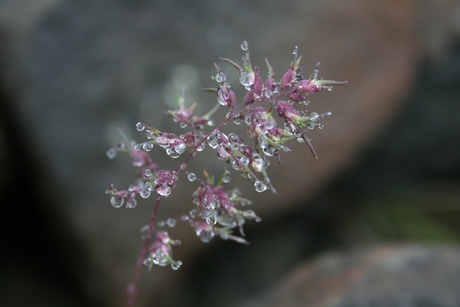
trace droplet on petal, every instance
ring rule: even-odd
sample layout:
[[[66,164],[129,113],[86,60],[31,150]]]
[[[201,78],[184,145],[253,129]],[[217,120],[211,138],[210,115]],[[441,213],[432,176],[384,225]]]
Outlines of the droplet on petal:
[[[172,190],[172,188],[168,185],[164,185],[158,188],[157,189],[157,193],[161,195],[166,197],[170,195]]]

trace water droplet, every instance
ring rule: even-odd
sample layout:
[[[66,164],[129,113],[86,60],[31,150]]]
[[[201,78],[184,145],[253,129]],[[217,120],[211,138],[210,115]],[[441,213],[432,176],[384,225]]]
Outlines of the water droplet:
[[[211,210],[207,212],[206,219],[205,219],[207,224],[213,226],[217,223],[217,213],[213,210]]]
[[[192,219],[196,217],[197,211],[194,209],[192,209],[189,213],[189,215]]]
[[[123,206],[124,202],[124,198],[120,197],[117,197],[113,196],[110,201],[113,207],[114,206],[115,208],[119,208]]]
[[[222,181],[225,183],[227,183],[231,181],[232,177],[231,173],[229,172],[231,171],[225,170],[223,175],[222,177]]]
[[[244,120],[247,125],[250,125],[252,122],[251,116],[249,114],[247,115],[246,115]]]
[[[189,220],[189,216],[187,215],[183,215],[180,217],[181,221],[188,221]]]
[[[157,193],[161,195],[166,197],[170,195],[172,190],[172,189],[169,185],[165,184],[166,185],[161,186],[158,188],[157,189]]]
[[[233,122],[237,125],[238,125],[242,123],[242,119],[240,115],[238,114],[239,115],[235,115],[233,118]]]
[[[257,192],[263,192],[268,189],[267,185],[261,181],[260,180],[256,180],[254,183],[254,187]]]
[[[138,151],[142,149],[142,144],[136,144],[133,146],[135,150],[139,150]]]
[[[153,263],[151,259],[149,258],[151,257],[147,258],[143,261],[143,265],[148,267],[152,267],[151,266]]]
[[[132,209],[134,209],[137,205],[137,203],[136,199],[133,199],[131,200],[126,203],[126,207]]]
[[[215,76],[214,80],[219,83],[224,83],[226,80],[226,75],[221,71],[219,71]]]
[[[145,151],[151,151],[153,148],[153,144],[149,142],[148,143],[144,143],[142,147]]]
[[[237,224],[234,218],[230,215],[226,214],[223,214],[219,216],[218,221],[221,225],[226,227],[230,227],[232,228],[236,226]]]
[[[187,127],[187,123],[183,122],[180,122],[179,126],[182,128],[186,128]]]
[[[179,155],[185,152],[186,148],[186,144],[184,143],[182,143],[178,145],[175,148],[175,150]]]
[[[173,148],[166,148],[166,152],[168,155],[169,156],[172,158],[177,158],[181,155]]]
[[[150,229],[149,225],[144,225],[140,230],[141,235],[141,239],[143,240],[148,238],[150,234]]]
[[[163,221],[158,221],[157,224],[158,227],[164,227],[165,226],[165,222]]]
[[[151,179],[153,175],[153,173],[151,169],[145,169],[143,172],[144,177],[147,179]]]
[[[170,142],[169,138],[163,136],[159,136],[156,141],[159,146],[163,148],[167,148],[169,146]]]
[[[243,41],[240,46],[243,51],[247,51],[249,46],[248,42],[247,41]]]
[[[207,125],[210,127],[212,127],[216,124],[215,123],[214,119],[210,119],[207,121]]]
[[[145,129],[145,125],[143,123],[139,122],[136,124],[136,129],[139,131],[143,131]]]
[[[175,262],[171,263],[171,268],[174,270],[178,270],[182,264],[182,262],[180,261]]]
[[[114,148],[110,148],[106,153],[107,157],[110,159],[114,159],[117,154],[117,150]]]
[[[275,127],[276,125],[276,123],[274,119],[272,118],[266,120],[264,125],[266,129],[270,129],[269,130]]]
[[[168,220],[166,222],[167,225],[172,228],[176,225],[176,220],[171,218],[168,218]]]
[[[211,148],[215,149],[219,144],[219,139],[218,134],[217,132],[213,132],[207,139],[208,140],[208,144]]]
[[[192,182],[196,180],[196,175],[193,173],[189,173],[187,177],[190,182]]]
[[[246,71],[241,71],[239,75],[239,81],[243,86],[248,87],[252,85],[253,84],[253,80],[250,77],[249,73],[245,72]]]
[[[198,228],[196,232],[202,242],[207,243],[209,243],[213,238],[215,234],[213,231],[205,231],[200,228],[199,230]]]
[[[255,219],[256,222],[260,222],[261,220],[261,218],[257,216],[253,210],[245,210],[247,211],[243,211],[243,217],[249,219]]]
[[[151,260],[152,259],[154,264],[162,266],[166,266],[169,262],[167,257],[159,250],[158,250],[151,256]]]
[[[143,198],[147,198],[149,197],[151,193],[148,187],[144,187],[141,191],[140,189],[139,195]]]
[[[240,162],[241,164],[246,166],[248,165],[250,161],[249,157],[245,156],[241,156],[243,157],[240,157]]]
[[[270,99],[273,95],[273,91],[270,89],[266,89],[268,90],[265,90],[264,94],[267,99]]]

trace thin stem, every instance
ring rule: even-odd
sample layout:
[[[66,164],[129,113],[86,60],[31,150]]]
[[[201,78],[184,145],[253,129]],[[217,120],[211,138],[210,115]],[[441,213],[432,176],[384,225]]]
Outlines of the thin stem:
[[[138,292],[140,278],[142,273],[143,262],[144,262],[155,227],[155,219],[161,200],[165,197],[159,196],[156,201],[149,220],[148,227],[149,225],[149,230],[147,234],[143,239],[140,251],[138,255],[135,268],[132,282],[128,285],[127,290],[127,307],[134,307]]]

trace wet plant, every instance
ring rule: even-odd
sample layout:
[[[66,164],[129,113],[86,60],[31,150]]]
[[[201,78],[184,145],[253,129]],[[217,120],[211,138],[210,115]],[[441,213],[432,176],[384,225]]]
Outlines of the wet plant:
[[[259,67],[251,65],[248,44],[245,40],[241,45],[243,53],[241,65],[227,58],[220,58],[220,66],[215,62],[216,75],[212,77],[217,87],[203,89],[215,96],[215,105],[204,115],[195,114],[196,104],[187,104],[185,95],[177,95],[177,109],[166,111],[167,115],[183,129],[184,133],[178,135],[141,122],[136,123],[136,129],[145,135],[145,141],[139,143],[125,138],[116,147],[108,150],[107,154],[112,160],[120,151],[129,154],[133,166],[139,170],[139,177],[128,189],[118,190],[112,183],[106,191],[110,196],[110,203],[116,208],[135,208],[139,199],[154,199],[151,216],[141,230],[143,243],[138,257],[133,280],[128,287],[128,306],[134,305],[143,265],[149,269],[155,266],[169,266],[176,271],[183,263],[173,257],[173,248],[182,242],[172,239],[166,229],[172,228],[178,223],[188,223],[202,242],[207,243],[217,237],[248,245],[242,228],[248,220],[262,221],[260,217],[250,208],[251,201],[245,198],[238,188],[229,189],[225,187],[235,175],[244,178],[241,184],[250,184],[258,192],[277,193],[270,180],[268,169],[274,161],[281,164],[281,155],[290,151],[288,145],[292,140],[304,143],[316,159],[316,151],[307,135],[310,130],[323,128],[322,119],[332,116],[330,112],[320,114],[309,109],[311,93],[332,90],[333,86],[347,83],[321,79],[319,75],[319,62],[308,77],[304,76],[301,66],[301,57],[296,46],[293,51],[293,59],[286,72],[278,80],[270,63],[266,58],[267,74],[263,79]],[[177,217],[171,217],[164,221],[157,221],[157,213],[161,205],[174,190],[177,182],[182,176],[196,187],[191,197],[190,210]],[[221,174],[209,174],[205,169],[201,175],[190,171],[189,165],[205,148],[215,152],[216,160],[223,165]],[[163,169],[152,160],[151,151],[155,149],[165,151],[168,156],[179,161],[175,169]],[[223,70],[222,64],[237,71],[240,85],[245,89],[245,96],[238,100]],[[244,125],[246,129],[244,137],[231,129],[237,125]],[[215,118],[219,108],[225,108],[228,112],[220,121]]]

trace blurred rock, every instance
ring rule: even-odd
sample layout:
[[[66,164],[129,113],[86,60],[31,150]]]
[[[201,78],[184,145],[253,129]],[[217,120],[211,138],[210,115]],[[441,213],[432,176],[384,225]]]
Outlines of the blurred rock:
[[[348,252],[324,254],[312,261],[299,266],[283,281],[270,299],[260,306],[283,306],[342,307],[413,306],[447,307],[460,306],[460,249],[456,247],[425,246],[409,245],[395,245],[363,249],[359,249]]]
[[[455,33],[455,1],[443,1],[449,5],[422,4],[412,0],[373,3],[363,0],[346,3],[335,0],[316,2],[252,2],[240,1],[218,4],[210,1],[124,1],[120,0],[82,1],[49,0],[45,1],[9,1],[0,3],[1,56],[1,73],[20,115],[17,119],[31,137],[30,150],[47,165],[55,185],[46,191],[50,200],[56,197],[54,191],[59,191],[58,207],[71,221],[67,226],[83,241],[96,272],[87,270],[88,295],[99,295],[114,305],[123,305],[125,285],[130,278],[139,246],[138,231],[147,221],[151,209],[149,204],[140,204],[135,211],[117,210],[110,207],[108,197],[102,193],[110,181],[119,186],[128,186],[134,173],[122,165],[127,160],[108,161],[104,152],[118,140],[117,126],[121,126],[128,134],[136,137],[134,125],[139,119],[167,130],[170,124],[162,120],[163,112],[174,100],[172,87],[179,81],[190,87],[190,101],[196,100],[206,105],[214,104],[214,97],[200,93],[199,88],[213,85],[208,76],[214,73],[212,64],[220,56],[239,59],[239,43],[245,39],[249,41],[254,64],[264,67],[263,58],[268,57],[278,75],[282,74],[291,60],[291,49],[297,44],[303,57],[305,73],[309,74],[318,60],[322,62],[321,75],[326,78],[350,81],[346,87],[336,88],[333,92],[312,96],[312,108],[321,112],[332,111],[334,116],[326,122],[326,128],[310,134],[321,159],[314,161],[303,146],[295,146],[294,151],[283,156],[284,167],[272,166],[271,175],[280,195],[256,194],[248,188],[248,197],[254,200],[254,209],[265,219],[304,204],[298,199],[307,199],[345,167],[376,134],[383,131],[394,118],[412,84],[418,60],[427,54],[442,55],[442,49],[430,52],[437,35],[442,35],[442,46],[449,46],[450,35],[439,33],[443,28]],[[173,292],[168,290],[187,273],[157,269],[143,284],[143,296],[150,295],[158,303]],[[211,248],[192,238],[193,232],[185,227],[177,230],[174,235],[185,243],[176,250],[185,265],[203,250]],[[189,197],[186,192],[161,207],[162,216],[177,216],[189,210],[187,205]],[[197,163],[211,172],[220,170],[221,165],[211,166],[206,159]],[[443,19],[442,28],[433,21]],[[169,163],[158,155],[159,163]],[[426,28],[428,18],[434,27]],[[184,74],[191,76],[182,81]],[[447,12],[452,19],[444,18]]]

